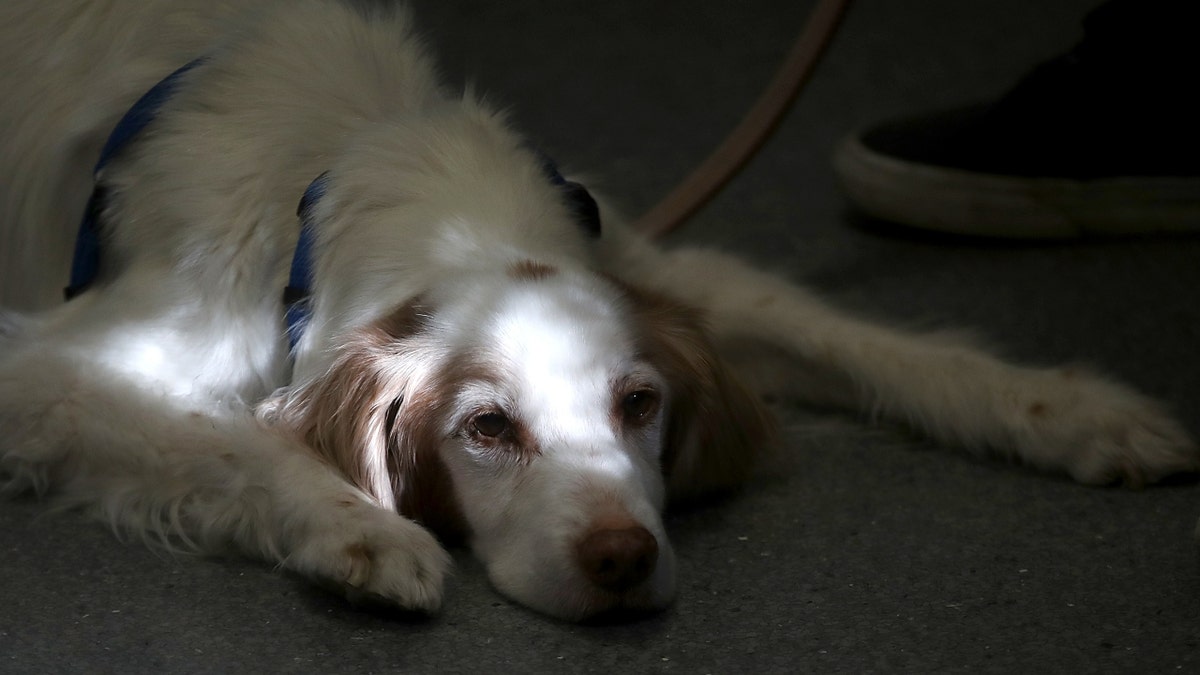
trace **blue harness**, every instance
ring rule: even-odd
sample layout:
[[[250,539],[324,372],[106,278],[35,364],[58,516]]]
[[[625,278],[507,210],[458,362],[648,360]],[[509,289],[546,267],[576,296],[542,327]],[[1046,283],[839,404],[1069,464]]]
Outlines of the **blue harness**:
[[[100,173],[122,149],[156,117],[158,111],[174,92],[182,75],[203,62],[202,58],[190,62],[169,75],[142,96],[119,121],[104,145],[99,159],[93,170],[94,188],[87,204],[85,212],[77,237],[69,284],[63,291],[67,301],[86,291],[100,271],[101,235],[100,218],[105,205],[106,190],[99,182]]]
[[[204,57],[192,61],[170,74],[142,96],[123,116],[109,136],[93,171],[94,186],[78,232],[68,286],[63,291],[68,301],[84,292],[92,285],[100,270],[102,247],[102,216],[105,206],[107,189],[100,181],[100,173],[124,147],[153,121],[161,108],[177,90],[179,81],[184,74],[204,62]],[[287,336],[293,352],[311,315],[312,258],[315,234],[315,207],[327,191],[329,179],[327,172],[317,177],[306,189],[299,203],[297,214],[300,224],[300,233],[290,268],[288,284],[283,293]],[[601,225],[598,205],[583,185],[564,178],[553,161],[543,153],[535,149],[547,179],[562,191],[563,197],[580,227],[591,237],[600,237]]]

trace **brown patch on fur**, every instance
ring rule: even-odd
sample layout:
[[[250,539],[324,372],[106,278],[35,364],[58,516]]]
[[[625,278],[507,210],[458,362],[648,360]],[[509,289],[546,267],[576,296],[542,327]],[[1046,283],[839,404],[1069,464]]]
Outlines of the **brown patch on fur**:
[[[388,464],[392,478],[397,510],[403,515],[431,529],[446,541],[463,542],[467,533],[466,519],[461,510],[449,471],[438,452],[445,440],[442,429],[448,407],[448,390],[437,383],[420,391],[402,404],[394,426],[388,435]]]
[[[383,506],[397,509],[401,514],[419,521],[439,533],[465,531],[465,522],[459,509],[450,478],[437,453],[442,441],[428,405],[420,402],[431,397],[400,376],[404,359],[419,358],[419,344],[430,310],[418,297],[378,321],[355,332],[326,374],[308,385],[288,393],[274,414],[280,425],[300,438],[320,457]],[[402,443],[397,443],[399,428],[424,430],[416,434],[404,434]]]
[[[355,543],[346,547],[345,554],[356,561],[365,564],[370,564],[373,557],[371,550],[364,544],[360,543]]]
[[[364,586],[368,582],[370,577],[374,554],[370,548],[361,542],[347,546],[343,552],[349,560],[349,567],[345,581],[349,585],[356,588]]]
[[[1041,402],[1036,402],[1028,407],[1028,414],[1035,417],[1044,417],[1047,412],[1047,406]]]
[[[381,338],[386,341],[404,340],[410,338],[421,331],[424,327],[429,314],[429,309],[418,295],[378,321],[375,325],[364,330],[363,336],[370,341],[378,344]]]
[[[453,395],[469,382],[499,382],[499,376],[491,367],[464,353],[450,357],[441,372],[435,375],[430,383],[404,402],[389,437],[389,463],[392,475],[405,477],[403,484],[397,483],[394,488],[399,512],[423,524],[439,534],[445,541],[464,541],[469,532],[448,470],[437,451],[447,439],[443,434],[453,412]],[[541,453],[534,436],[520,420],[507,413],[512,425],[511,438],[463,440],[487,446],[496,456],[496,461],[515,461],[525,465]]]
[[[301,391],[287,403],[284,415],[296,433],[320,456],[330,462],[356,486],[374,497],[385,507],[391,496],[383,490],[387,483],[381,467],[370,461],[383,450],[378,445],[382,440],[379,401],[387,387],[378,368],[377,359],[356,348],[342,355],[326,375]]]
[[[642,327],[641,347],[646,358],[662,372],[669,383],[671,396],[666,438],[662,461],[670,500],[685,501],[716,491],[730,489],[744,482],[759,454],[777,443],[777,427],[762,402],[742,384],[719,358],[700,312],[670,299],[615,280],[630,300],[634,317]]]
[[[526,281],[537,281],[552,276],[557,273],[557,269],[550,265],[527,259],[511,265],[508,270],[508,275],[515,279]]]
[[[521,420],[512,420],[515,427],[515,446],[509,450],[515,455],[518,462],[524,465],[529,463],[537,457],[541,455],[541,448],[536,437]]]
[[[515,460],[522,464],[527,464],[542,453],[536,437],[524,422],[511,411],[499,411],[508,417],[511,427],[510,433],[495,439],[477,439],[477,443],[490,445],[498,461]],[[484,382],[499,386],[501,378],[490,364],[482,363],[469,354],[460,354],[450,359],[450,364],[439,377],[439,388],[448,392],[459,390],[468,382]]]

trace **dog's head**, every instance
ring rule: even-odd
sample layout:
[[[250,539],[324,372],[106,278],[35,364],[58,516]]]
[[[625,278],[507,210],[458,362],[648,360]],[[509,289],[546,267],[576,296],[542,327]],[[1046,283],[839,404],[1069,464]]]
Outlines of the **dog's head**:
[[[651,609],[665,606],[674,595],[674,554],[663,529],[661,513],[668,498],[688,497],[738,483],[757,450],[770,441],[770,426],[759,402],[739,385],[718,359],[698,313],[589,268],[598,212],[582,187],[563,178],[489,112],[469,105],[387,129],[349,150],[347,162],[332,169],[329,195],[310,212],[320,231],[313,323],[299,346],[297,383],[274,402],[272,415],[385,508],[394,508],[448,538],[462,536],[486,565],[490,578],[501,591],[526,605],[562,618],[582,618],[611,609]]]
[[[668,497],[685,497],[738,483],[759,446],[769,441],[769,424],[760,404],[731,377],[714,352],[698,315],[685,307],[602,276],[524,260],[495,275],[455,280],[413,298],[386,317],[352,333],[327,373],[289,393],[278,411],[279,419],[383,506],[393,507],[447,537],[465,536],[499,590],[528,606],[559,617],[580,619],[612,608],[649,609],[664,607],[675,594],[674,556],[660,516]]]

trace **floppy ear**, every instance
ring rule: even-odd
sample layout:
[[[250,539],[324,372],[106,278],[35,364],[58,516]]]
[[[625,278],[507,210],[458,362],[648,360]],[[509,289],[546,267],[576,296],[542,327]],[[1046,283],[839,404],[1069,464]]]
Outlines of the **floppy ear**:
[[[418,299],[414,299],[383,319],[355,331],[347,340],[327,372],[310,382],[281,394],[260,409],[260,416],[299,438],[319,456],[331,464],[352,483],[375,499],[382,508],[399,509],[406,497],[403,493],[411,475],[425,464],[416,456],[417,451],[436,457],[435,448],[403,447],[414,456],[401,456],[397,428],[408,413],[418,384],[421,356],[428,356],[427,350],[420,348],[426,310]]]
[[[758,397],[746,388],[719,358],[700,312],[664,297],[622,284],[633,306],[642,331],[643,352],[667,378],[671,396],[663,458],[663,467],[671,502],[685,501],[738,486],[746,479],[756,458],[777,443],[777,430],[773,418]]]

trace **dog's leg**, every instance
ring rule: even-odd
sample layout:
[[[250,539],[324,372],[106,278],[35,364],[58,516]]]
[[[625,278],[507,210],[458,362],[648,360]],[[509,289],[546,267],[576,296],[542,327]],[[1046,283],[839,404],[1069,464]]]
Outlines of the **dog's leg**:
[[[1124,386],[1075,368],[1037,369],[1008,364],[958,338],[945,335],[919,335],[886,328],[834,310],[800,288],[756,270],[729,256],[707,251],[658,252],[641,241],[626,240],[614,254],[616,273],[647,281],[660,290],[708,310],[716,337],[736,361],[746,359],[746,347],[769,359],[771,376],[766,382],[781,393],[851,408],[908,424],[940,440],[972,449],[988,449],[1045,469],[1064,470],[1082,483],[1101,484],[1121,480],[1133,485],[1200,468],[1196,445],[1184,430],[1154,402]]]
[[[173,547],[210,552],[231,548],[275,562],[296,572],[341,586],[351,597],[376,598],[412,609],[433,610],[439,606],[448,558],[438,542],[421,526],[377,505],[301,446],[264,427],[246,411],[174,396],[88,361],[24,344],[21,353],[0,357],[0,490],[7,492],[33,490],[50,495],[60,506],[85,508],[121,529]]]

